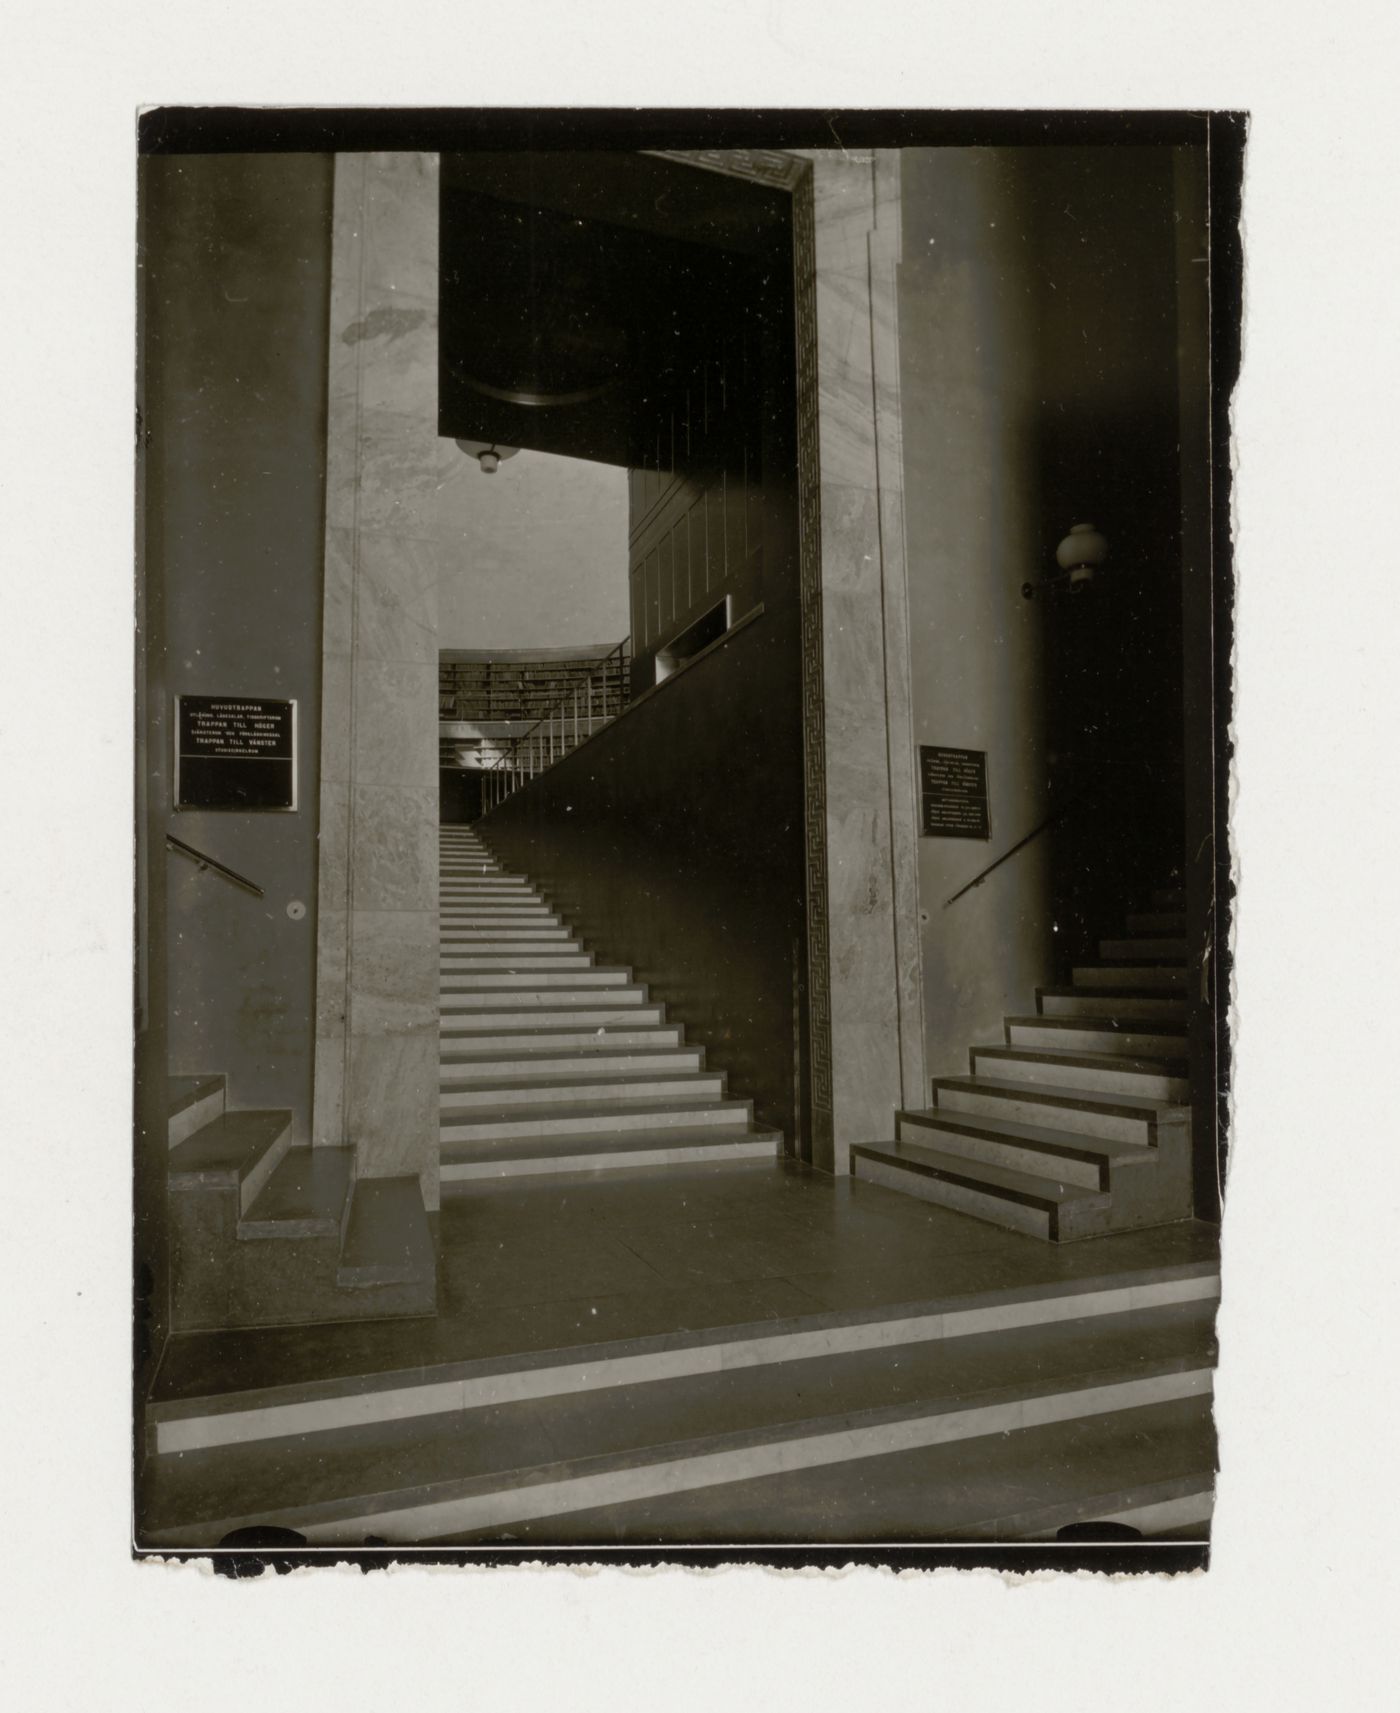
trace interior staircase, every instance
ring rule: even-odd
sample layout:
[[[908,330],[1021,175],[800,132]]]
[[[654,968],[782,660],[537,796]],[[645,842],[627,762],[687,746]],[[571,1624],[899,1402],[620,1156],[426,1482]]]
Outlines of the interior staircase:
[[[291,1146],[291,1111],[229,1109],[224,1075],[173,1075],[169,1082],[167,1187],[172,1247],[172,1331],[183,1332],[433,1314],[436,1300],[436,1261],[433,1237],[415,1177],[355,1181],[353,1148]]]
[[[1071,984],[1037,989],[1035,1014],[1005,1017],[1003,1042],[970,1049],[970,1075],[934,1078],[930,1108],[897,1113],[895,1141],[856,1145],[851,1158],[852,1174],[1021,1232],[1059,1243],[1189,1218],[1192,1208],[1186,1006],[1187,953],[1181,892],[1169,889],[1155,893],[1150,911],[1128,917],[1125,937],[1101,941],[1099,960],[1073,969]]]
[[[752,1101],[728,1097],[725,1072],[706,1067],[704,1047],[686,1044],[683,1031],[626,968],[599,966],[571,929],[525,876],[504,871],[473,827],[444,825],[441,830],[440,920],[441,924],[441,1180],[444,1192],[476,1181],[554,1173],[778,1157],[783,1136],[754,1123]]]

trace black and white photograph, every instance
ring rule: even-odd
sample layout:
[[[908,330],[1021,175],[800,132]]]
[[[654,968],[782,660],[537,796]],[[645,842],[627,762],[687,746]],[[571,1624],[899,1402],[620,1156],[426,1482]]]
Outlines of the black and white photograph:
[[[393,114],[391,147],[353,146],[365,119],[155,109],[142,117],[139,193],[139,934],[136,1132],[136,1548],[181,1553],[707,1554],[1180,1569],[1206,1564],[1218,1457],[1212,1415],[1229,1038],[1221,1002],[1231,895],[1223,767],[1229,704],[1228,394],[1239,345],[1242,114],[761,116]]]
[[[5,334],[0,732],[5,1184],[5,1702],[35,1713],[324,1707],[440,1713],[1036,1713],[1388,1711],[1397,1584],[1392,1307],[1400,1290],[1400,1167],[1387,1065],[1397,1015],[1395,467],[1398,9],[1379,0],[1177,0],[1172,8],[1017,0],[512,3],[65,2],[7,16],[0,306]]]

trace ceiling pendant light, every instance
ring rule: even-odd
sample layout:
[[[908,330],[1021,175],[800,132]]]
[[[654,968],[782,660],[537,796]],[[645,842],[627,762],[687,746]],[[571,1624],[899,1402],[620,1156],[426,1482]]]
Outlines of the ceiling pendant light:
[[[516,455],[519,448],[503,446],[496,444],[458,438],[455,443],[464,454],[477,460],[482,472],[489,475],[496,472],[501,462]]]

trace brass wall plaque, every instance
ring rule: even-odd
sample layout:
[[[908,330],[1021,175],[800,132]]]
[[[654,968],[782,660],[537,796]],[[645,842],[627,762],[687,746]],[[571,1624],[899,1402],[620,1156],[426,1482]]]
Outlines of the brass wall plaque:
[[[175,698],[175,805],[177,809],[294,811],[297,806],[296,701],[232,696],[182,695]]]
[[[991,833],[986,761],[986,752],[937,746],[919,746],[922,835],[990,840]]]

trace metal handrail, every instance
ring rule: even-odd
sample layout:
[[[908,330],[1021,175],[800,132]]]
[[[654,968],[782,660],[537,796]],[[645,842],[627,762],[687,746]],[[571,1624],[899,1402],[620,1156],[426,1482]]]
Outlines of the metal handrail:
[[[970,891],[981,885],[992,872],[1095,795],[1095,790],[1091,788],[1077,793],[1055,809],[1023,837],[1005,851],[956,892],[944,900],[942,908],[946,908]],[[1103,768],[1115,766],[1134,768],[1142,765],[1135,760],[1101,760],[1098,765]]]
[[[595,734],[626,707],[628,700],[627,674],[631,656],[630,635],[599,660],[597,667],[524,733],[519,735],[482,770],[486,813]]]
[[[207,869],[212,870],[258,897],[265,897],[264,888],[221,862],[189,845],[168,832],[165,836],[167,846],[194,861],[201,870]]]
[[[1063,819],[1073,805],[1068,804],[1052,813],[1016,843],[1010,847],[956,892],[945,899],[942,908],[947,908],[971,890],[981,885],[990,874],[1036,838]]]

